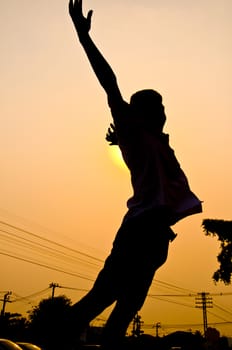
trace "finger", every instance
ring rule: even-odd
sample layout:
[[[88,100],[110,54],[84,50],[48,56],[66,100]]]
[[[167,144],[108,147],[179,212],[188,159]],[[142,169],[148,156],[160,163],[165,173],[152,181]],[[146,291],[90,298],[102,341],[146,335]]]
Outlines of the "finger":
[[[70,0],[69,3],[69,12],[70,14],[73,13],[73,0]]]
[[[80,0],[74,0],[74,8],[78,9],[77,8],[80,10],[82,9],[82,1]]]
[[[91,18],[93,13],[93,10],[89,10],[87,15],[87,19],[90,23],[91,22]]]

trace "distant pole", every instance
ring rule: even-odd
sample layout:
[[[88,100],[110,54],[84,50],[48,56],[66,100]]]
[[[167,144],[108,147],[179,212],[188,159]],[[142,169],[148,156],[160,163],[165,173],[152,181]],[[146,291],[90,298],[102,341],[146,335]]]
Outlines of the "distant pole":
[[[209,293],[202,292],[197,294],[200,296],[196,297],[196,308],[201,308],[203,311],[203,322],[204,332],[204,336],[206,336],[207,328],[208,328],[207,317],[207,308],[212,308],[213,306],[212,297],[209,297]]]
[[[133,321],[133,327],[132,334],[134,337],[138,337],[142,334],[145,333],[141,330],[141,326],[143,323],[143,321],[141,321],[141,316],[137,315],[139,314],[137,313],[134,318]]]
[[[49,288],[52,288],[52,296],[51,297],[53,301],[55,294],[55,289],[59,287],[59,284],[55,283],[50,283]]]
[[[11,302],[10,299],[10,295],[13,293],[9,291],[10,292],[7,292],[4,296],[3,300],[0,301],[3,301],[3,304],[1,312],[1,313],[2,318],[5,314],[5,310],[6,304],[7,302]]]
[[[158,322],[155,324],[156,332],[156,336],[158,339],[159,335],[159,328],[161,328],[161,324],[162,323]]]

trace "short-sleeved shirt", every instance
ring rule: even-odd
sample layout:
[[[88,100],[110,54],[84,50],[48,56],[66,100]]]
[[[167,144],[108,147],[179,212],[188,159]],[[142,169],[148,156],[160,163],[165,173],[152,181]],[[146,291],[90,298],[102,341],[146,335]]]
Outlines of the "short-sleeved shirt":
[[[166,221],[168,225],[172,225],[186,216],[198,213],[202,211],[201,202],[197,197],[190,189],[187,178],[175,156],[174,152],[169,145],[169,135],[162,133],[158,133],[151,129],[142,127],[137,123],[133,117],[133,111],[130,105],[122,100],[121,103],[109,103],[116,130],[119,146],[124,160],[130,171],[133,190],[133,195],[127,202],[128,212],[125,218],[130,218],[151,210],[160,218]]]

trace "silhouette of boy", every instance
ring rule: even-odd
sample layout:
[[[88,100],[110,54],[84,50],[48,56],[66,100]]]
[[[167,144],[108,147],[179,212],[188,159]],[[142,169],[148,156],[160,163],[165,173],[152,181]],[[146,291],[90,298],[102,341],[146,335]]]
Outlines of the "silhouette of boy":
[[[106,138],[111,144],[118,144],[125,162],[131,173],[131,181],[134,193],[127,203],[128,209],[113,243],[113,248],[89,293],[72,307],[72,317],[73,318],[76,335],[107,307],[115,302],[114,308],[108,319],[103,331],[102,348],[108,350],[119,349],[129,324],[143,304],[156,270],[167,260],[169,241],[173,240],[175,236],[170,226],[186,216],[202,212],[201,202],[190,190],[187,179],[169,145],[168,136],[162,132],[166,118],[161,94],[151,89],[139,91],[132,95],[129,104],[124,100],[120,92],[115,75],[110,66],[95,45],[89,35],[91,24],[92,11],[88,12],[87,17],[83,17],[81,0],[69,0],[69,12],[75,27],[80,42],[100,83],[107,94],[108,102],[114,123],[108,130]]]

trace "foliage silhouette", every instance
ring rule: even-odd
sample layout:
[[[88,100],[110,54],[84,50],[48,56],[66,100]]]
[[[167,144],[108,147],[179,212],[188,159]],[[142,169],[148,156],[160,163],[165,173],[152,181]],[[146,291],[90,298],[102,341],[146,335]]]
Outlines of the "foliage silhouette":
[[[23,339],[25,340],[27,336],[27,329],[28,323],[27,319],[20,314],[18,313],[14,313],[6,312],[5,314],[0,316],[0,337],[3,338],[8,338],[12,340],[18,340]]]
[[[226,284],[231,284],[232,264],[232,221],[219,220],[215,219],[204,219],[202,224],[205,234],[208,235],[217,236],[219,241],[222,242],[220,246],[221,250],[217,258],[220,265],[218,270],[213,274],[213,279],[215,282],[222,281]]]
[[[71,304],[71,300],[65,296],[59,296],[55,297],[41,300],[38,306],[34,307],[29,313],[29,331],[31,335],[31,339],[37,344],[43,345],[46,349],[52,349],[57,347],[60,340],[58,336],[62,333],[65,334],[66,327],[67,323],[66,321],[68,317]]]

